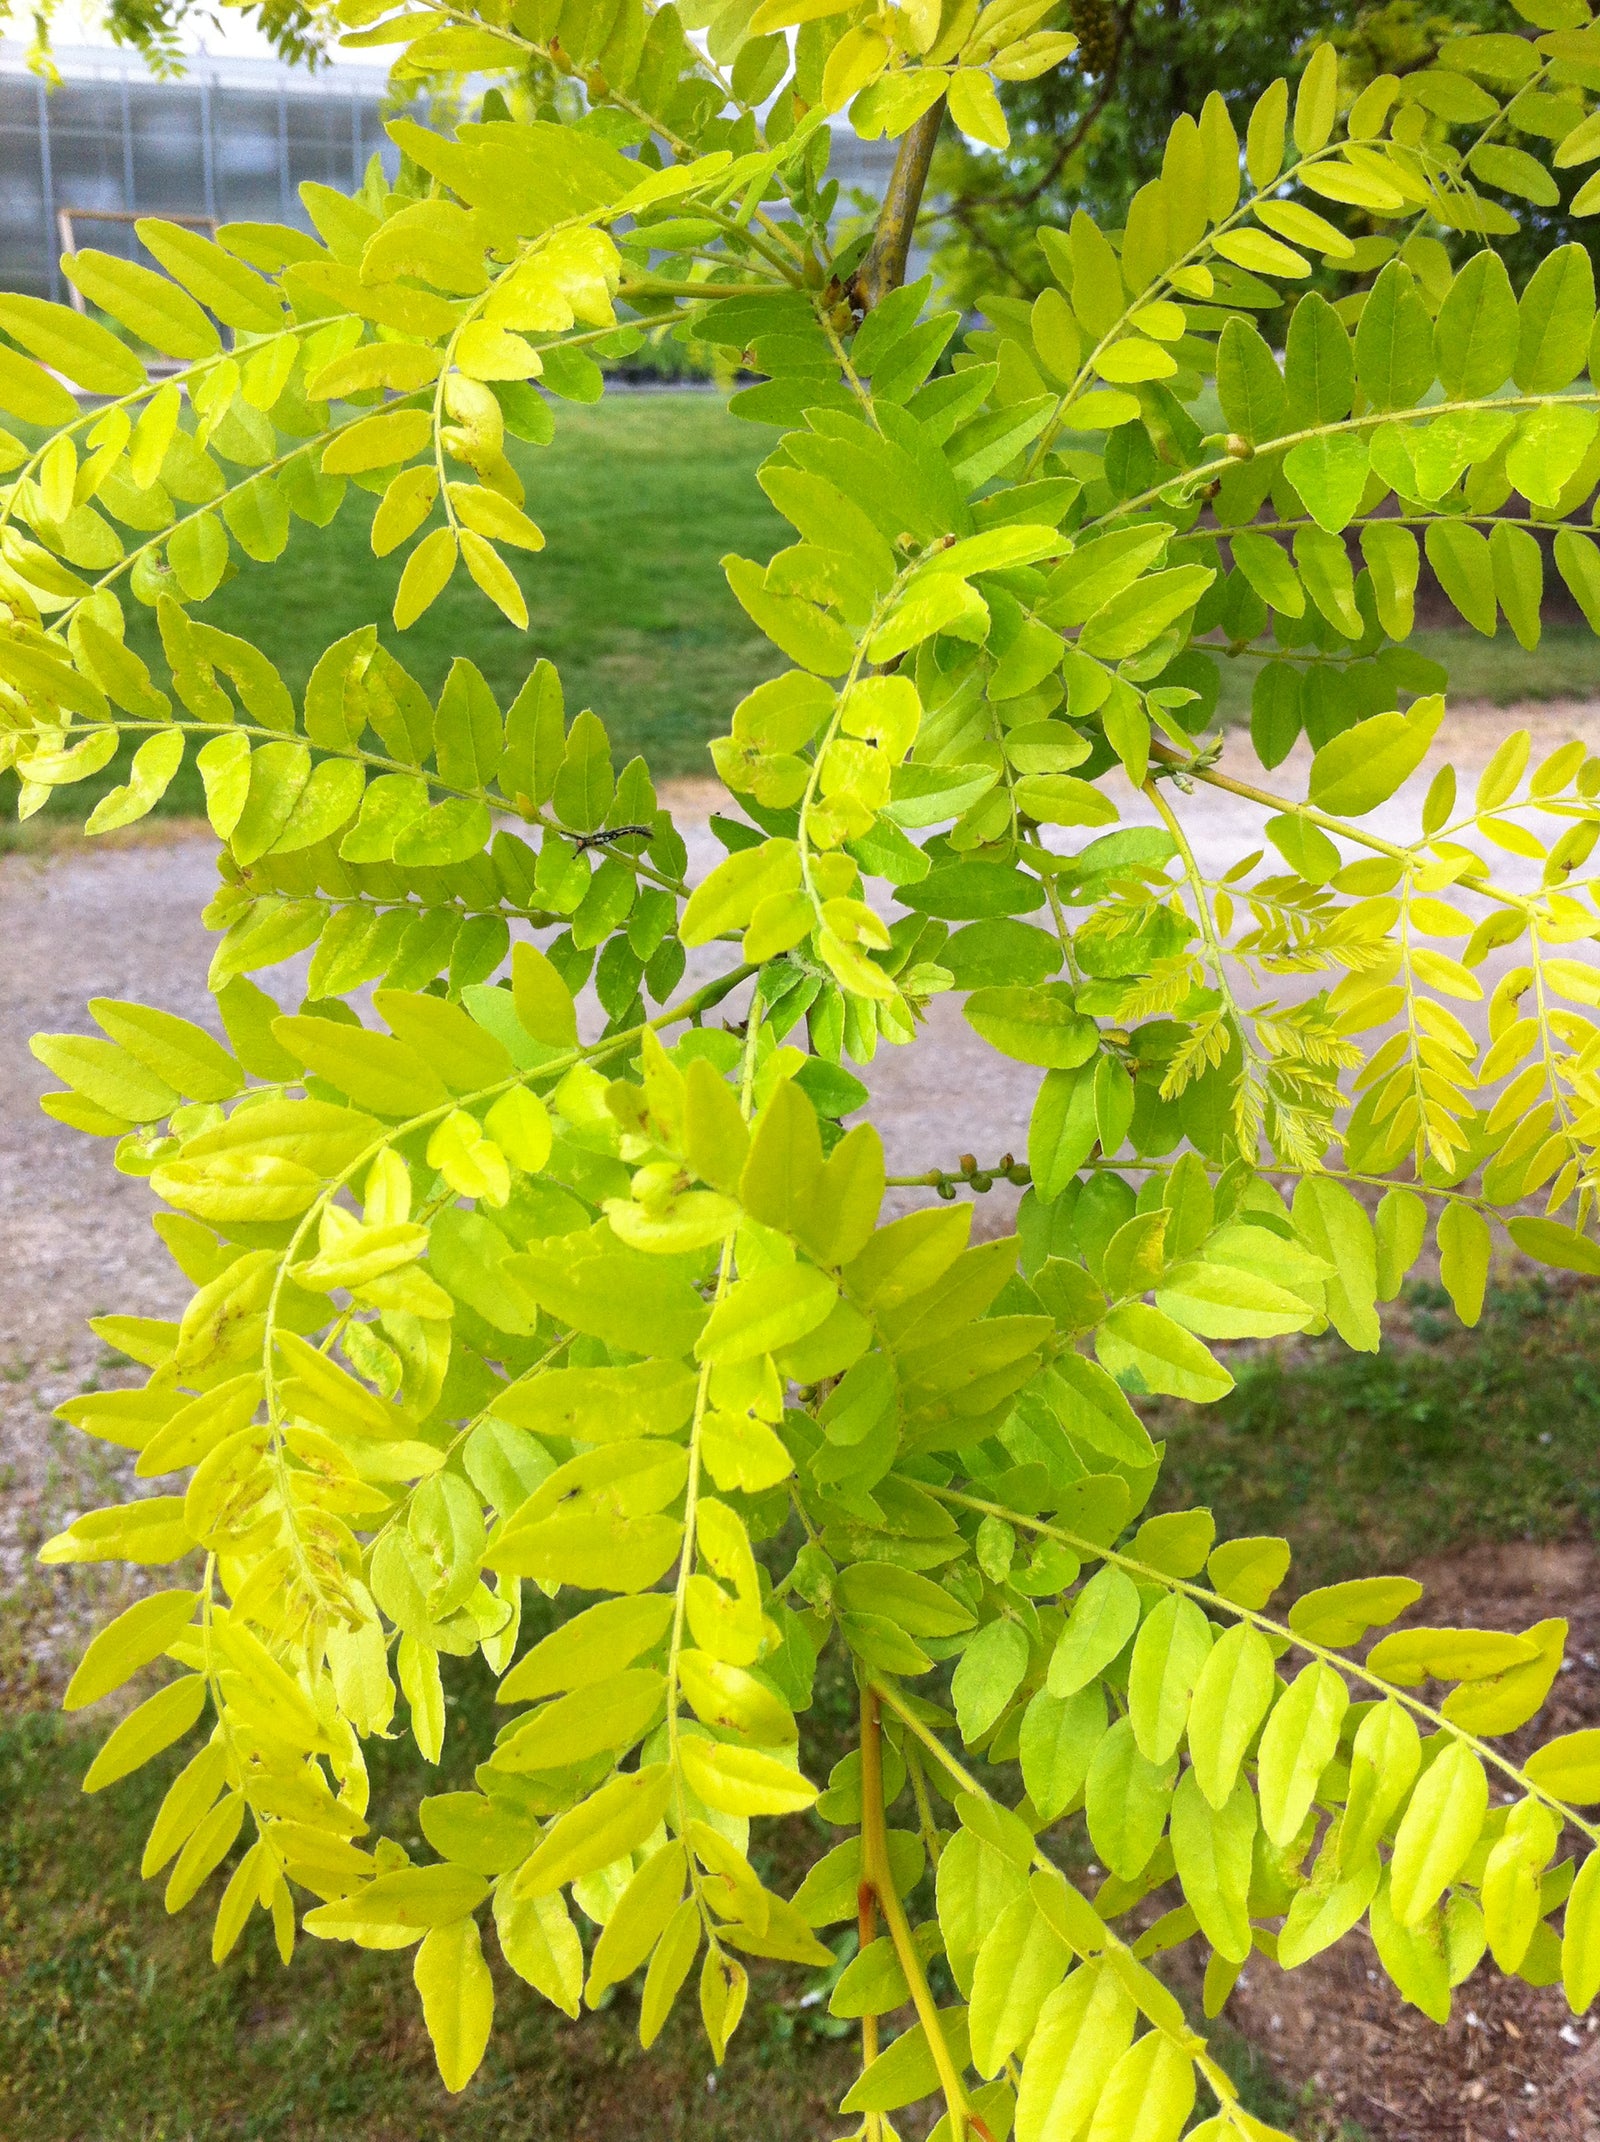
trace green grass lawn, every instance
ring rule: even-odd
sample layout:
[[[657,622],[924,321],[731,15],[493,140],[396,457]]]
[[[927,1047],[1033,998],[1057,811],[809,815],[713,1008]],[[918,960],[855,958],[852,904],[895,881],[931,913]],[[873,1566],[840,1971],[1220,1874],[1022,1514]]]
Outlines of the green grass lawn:
[[[610,727],[620,759],[641,751],[662,774],[709,771],[703,742],[725,726],[731,702],[782,663],[750,624],[728,588],[718,560],[730,550],[766,558],[780,542],[782,525],[753,478],[774,434],[729,416],[719,396],[688,393],[618,396],[594,407],[561,407],[554,444],[542,451],[510,441],[531,514],[548,537],[543,553],[508,553],[527,596],[531,626],[520,633],[479,593],[463,569],[425,616],[405,634],[395,633],[388,618],[404,555],[374,559],[366,536],[374,501],[355,489],[326,531],[297,522],[285,556],[274,567],[248,566],[194,613],[263,647],[297,695],[320,651],[351,629],[379,619],[384,640],[431,694],[437,692],[455,654],[469,655],[506,706],[539,656],[550,658],[561,670],[570,713],[592,705]],[[144,620],[141,653],[157,648],[152,622]]]
[[[754,480],[775,434],[728,415],[720,396],[687,392],[614,396],[594,407],[562,406],[553,445],[541,450],[508,442],[548,545],[541,554],[506,552],[529,599],[530,629],[520,633],[478,592],[463,569],[418,625],[399,635],[388,621],[403,556],[375,559],[367,533],[375,500],[353,488],[335,522],[323,531],[296,520],[285,556],[271,566],[249,565],[193,613],[262,647],[298,696],[317,656],[343,633],[377,620],[386,643],[431,693],[437,693],[455,654],[470,656],[505,707],[541,655],[560,668],[569,714],[591,705],[609,726],[619,763],[641,751],[659,776],[710,773],[705,741],[724,730],[736,699],[784,664],[737,605],[718,562],[729,550],[764,559],[783,541],[784,527]],[[62,791],[51,811],[81,821],[92,799],[126,777],[126,751],[93,782]],[[190,815],[204,808],[191,757],[163,800],[163,814]],[[163,673],[154,616],[130,604],[130,644]],[[14,779],[5,776],[4,809],[11,816]]]
[[[734,601],[718,562],[728,550],[765,559],[785,538],[785,529],[753,479],[774,434],[731,417],[715,394],[614,395],[595,407],[562,406],[554,445],[540,451],[511,442],[533,514],[549,540],[539,555],[508,553],[529,599],[531,627],[519,633],[476,591],[464,571],[419,623],[402,636],[388,623],[399,561],[374,559],[366,537],[374,500],[356,490],[326,531],[295,522],[288,550],[274,567],[247,566],[195,613],[265,649],[298,694],[319,652],[348,630],[378,619],[384,638],[430,692],[436,692],[455,653],[469,654],[506,705],[539,655],[559,665],[570,713],[590,704],[606,720],[621,759],[641,751],[660,777],[710,772],[705,743],[725,728],[737,697],[783,664]],[[1505,631],[1491,641],[1467,630],[1420,633],[1413,644],[1448,667],[1454,696],[1495,702],[1592,695],[1600,681],[1600,650],[1587,630],[1556,625],[1529,655]],[[126,776],[126,750],[95,780],[61,792],[45,815],[82,820],[93,800]],[[1223,661],[1222,718],[1247,721],[1256,662]],[[162,815],[191,815],[203,807],[191,758],[167,792]],[[161,663],[153,617],[133,606],[130,639],[148,661]],[[15,779],[0,776],[0,807],[9,818]]]

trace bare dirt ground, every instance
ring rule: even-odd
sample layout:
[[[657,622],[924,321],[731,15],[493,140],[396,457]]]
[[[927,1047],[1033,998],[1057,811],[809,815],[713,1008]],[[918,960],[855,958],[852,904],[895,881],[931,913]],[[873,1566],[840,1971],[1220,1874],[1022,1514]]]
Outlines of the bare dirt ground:
[[[212,944],[197,919],[215,881],[212,840],[204,827],[154,825],[92,846],[78,842],[0,857],[0,1525],[0,1703],[46,1700],[75,1656],[86,1623],[124,1596],[122,1575],[37,1570],[36,1545],[82,1509],[116,1499],[132,1488],[131,1461],[56,1422],[52,1408],[93,1382],[130,1380],[85,1326],[95,1313],[176,1314],[188,1290],[149,1230],[150,1197],[142,1181],[115,1173],[108,1145],[81,1137],[39,1113],[36,1098],[53,1083],[26,1047],[38,1029],[86,1030],[85,1000],[100,993],[152,1002],[212,1024],[204,977]],[[1356,1943],[1287,1977],[1258,1959],[1229,2008],[1290,2094],[1304,2093],[1304,2133],[1401,2142],[1600,2142],[1600,2030],[1573,2024],[1560,1997],[1481,1971],[1457,1996],[1455,2019],[1442,2037],[1376,1975],[1364,1947]],[[1036,1073],[998,1058],[969,1031],[956,1006],[938,1003],[916,1048],[885,1051],[866,1073],[895,1173],[1023,1150]],[[1574,1652],[1600,1654],[1600,1566],[1591,1547],[1513,1547],[1458,1555],[1429,1574],[1429,1620],[1515,1627],[1555,1611],[1572,1619]],[[1454,710],[1421,774],[1370,822],[1388,837],[1408,837],[1423,787],[1437,764],[1452,759],[1468,787],[1502,735],[1519,721],[1533,731],[1535,758],[1576,734],[1600,749],[1600,701],[1503,711]],[[1204,788],[1179,804],[1204,869],[1224,868],[1259,842],[1260,810]],[[668,798],[688,836],[696,876],[720,855],[704,821],[721,794],[708,783],[680,783]],[[1574,1672],[1559,1682],[1543,1732],[1600,1724],[1600,1673]],[[1010,1219],[1015,1193],[980,1200],[979,1231],[997,1233]],[[1272,780],[1284,794],[1304,793],[1304,747]],[[1119,797],[1130,822],[1152,815],[1141,798]]]

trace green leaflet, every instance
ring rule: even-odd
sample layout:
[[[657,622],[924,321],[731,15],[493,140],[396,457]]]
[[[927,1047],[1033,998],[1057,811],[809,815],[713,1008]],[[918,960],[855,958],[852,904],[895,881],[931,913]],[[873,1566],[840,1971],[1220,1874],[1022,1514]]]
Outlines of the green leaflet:
[[[1292,430],[1304,430],[1337,423],[1349,414],[1356,380],[1355,359],[1346,330],[1328,301],[1313,291],[1300,303],[1291,319],[1285,350],[1285,385],[1288,401],[1288,424]]]
[[[682,1845],[666,1844],[645,1860],[619,1900],[594,1951],[586,1990],[593,2005],[606,1986],[628,1976],[649,1954],[680,1902],[685,1881],[685,1860]]]
[[[1409,269],[1396,260],[1383,268],[1375,281],[1357,327],[1354,350],[1357,379],[1371,406],[1378,409],[1412,408],[1420,401],[1435,376],[1434,327]]]
[[[1268,345],[1251,323],[1238,317],[1226,321],[1218,348],[1217,386],[1224,413],[1232,429],[1254,446],[1279,435],[1288,428],[1288,401],[1283,377]]]
[[[1374,1945],[1383,1968],[1407,2000],[1438,2024],[1448,2020],[1450,2012],[1450,1975],[1442,1929],[1436,1918],[1430,1918],[1414,1931],[1399,1924],[1392,1909],[1386,1884],[1381,1884],[1371,1904],[1369,1919]]]
[[[1483,634],[1492,635],[1497,624],[1493,569],[1487,539],[1471,528],[1430,521],[1426,532],[1425,547],[1428,560],[1447,596],[1466,621]]]
[[[1141,1753],[1153,1763],[1162,1764],[1175,1752],[1187,1726],[1190,1702],[1211,1647],[1211,1632],[1203,1614],[1193,1601],[1173,1593],[1146,1617],[1134,1646],[1129,1669],[1129,1719]]]
[[[908,1983],[890,1938],[881,1937],[859,1953],[846,1968],[829,2001],[829,2014],[844,2017],[871,2014],[882,2014],[904,2004],[910,1997]]]
[[[1435,320],[1435,353],[1439,379],[1449,395],[1469,400],[1492,392],[1509,378],[1518,348],[1518,308],[1504,264],[1494,252],[1487,250],[1472,255],[1454,279]]]
[[[856,1916],[858,1890],[861,1877],[860,1840],[854,1839],[833,1849],[817,1862],[796,1892],[793,1905],[808,1926],[819,1927]],[[909,1891],[920,1877],[925,1864],[925,1851],[920,1839],[907,1831],[890,1829],[886,1835],[890,1868],[898,1891]],[[962,1840],[954,1840],[949,1850],[957,1852]]]
[[[1248,1959],[1252,1944],[1248,1904],[1253,1843],[1257,1822],[1255,1800],[1247,1783],[1237,1782],[1219,1809],[1201,1790],[1192,1769],[1181,1780],[1173,1801],[1171,1823],[1173,1857],[1183,1892],[1217,1954],[1239,1964]]]
[[[1556,249],[1539,264],[1520,300],[1518,340],[1512,378],[1525,393],[1558,392],[1574,379],[1585,363],[1595,310],[1593,271],[1584,249],[1571,245]]]
[[[1302,1670],[1274,1706],[1262,1736],[1259,1753],[1259,1788],[1262,1826],[1272,1842],[1286,1845],[1299,1829],[1337,1745],[1340,1723],[1349,1700],[1345,1685],[1335,1671],[1315,1661]]]

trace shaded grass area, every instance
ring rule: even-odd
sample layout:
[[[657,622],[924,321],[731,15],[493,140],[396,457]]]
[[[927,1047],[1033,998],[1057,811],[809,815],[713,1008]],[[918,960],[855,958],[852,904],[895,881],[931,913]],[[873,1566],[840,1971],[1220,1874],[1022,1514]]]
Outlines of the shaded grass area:
[[[411,1980],[412,1951],[370,1952],[302,1936],[285,1971],[260,1912],[224,1968],[214,1970],[208,1950],[218,1879],[180,1916],[163,1913],[162,1881],[138,1878],[144,1837],[181,1758],[175,1753],[88,1800],[78,1786],[97,1736],[38,1712],[0,1727],[0,2134],[29,2142],[488,2142],[611,2142],[634,2135],[698,2142],[810,2142],[837,2129],[833,2111],[857,2068],[856,2033],[803,1999],[826,1975],[754,1964],[747,2018],[714,2081],[690,1982],[667,2029],[648,2054],[638,2047],[639,1983],[616,1989],[600,2011],[569,2022],[503,1967],[491,1935],[486,1943],[496,1980],[496,2029],[482,2070],[459,2099],[440,2085]],[[368,1742],[374,1830],[431,1859],[414,1825],[418,1797],[471,1785],[471,1752],[485,1749],[499,1723],[486,1674],[455,1695],[441,1768],[434,1773],[398,1744]],[[815,1821],[762,1827],[752,1854],[763,1875],[787,1893],[832,1834]],[[853,1693],[841,1684],[818,1692],[822,1735],[841,1751]]]
[[[592,704],[612,733],[618,764],[641,751],[659,776],[711,772],[705,741],[725,729],[736,699],[784,664],[739,608],[718,562],[729,551],[765,559],[782,541],[783,526],[753,479],[773,432],[729,416],[720,397],[702,393],[613,396],[594,408],[562,407],[554,443],[544,450],[507,442],[548,545],[541,554],[506,552],[529,600],[530,629],[519,633],[474,587],[464,570],[413,629],[398,635],[388,619],[404,555],[374,559],[367,536],[375,500],[355,489],[326,530],[296,520],[284,557],[271,566],[248,565],[192,614],[255,643],[274,661],[297,696],[320,653],[342,634],[379,619],[383,641],[434,695],[458,653],[476,662],[505,708],[541,655],[559,666],[570,714]],[[125,777],[131,746],[94,780],[63,791],[51,809],[81,820],[93,800]],[[204,807],[191,755],[159,806],[167,814],[192,815]],[[164,675],[154,616],[130,603],[130,645]],[[13,815],[14,779],[5,776],[6,816]]]
[[[1600,1293],[1530,1275],[1491,1288],[1478,1329],[1464,1333],[1438,1287],[1414,1282],[1386,1321],[1385,1348],[1376,1356],[1351,1353],[1334,1336],[1231,1361],[1237,1388],[1218,1405],[1202,1408],[1166,1403],[1150,1416],[1153,1432],[1169,1438],[1160,1496],[1164,1508],[1208,1505],[1223,1535],[1281,1533],[1295,1547],[1293,1590],[1410,1565],[1453,1546],[1476,1541],[1552,1540],[1600,1530],[1600,1486],[1593,1459],[1600,1436]]]
[[[530,512],[548,537],[543,553],[508,553],[529,602],[530,629],[519,632],[478,592],[463,569],[415,627],[398,635],[387,621],[404,556],[374,559],[367,539],[372,502],[353,489],[337,519],[324,531],[297,524],[285,557],[271,567],[247,567],[194,613],[263,647],[298,695],[320,651],[342,634],[378,619],[383,639],[430,693],[436,693],[457,653],[474,660],[505,707],[541,655],[561,669],[570,713],[591,704],[607,723],[621,757],[641,751],[662,774],[709,770],[702,743],[725,723],[730,701],[780,663],[728,590],[719,560],[729,550],[766,558],[777,545],[783,528],[753,478],[772,442],[770,430],[733,419],[716,395],[654,393],[559,410],[555,442],[542,451],[510,441]],[[144,620],[142,653],[158,645],[151,620]]]

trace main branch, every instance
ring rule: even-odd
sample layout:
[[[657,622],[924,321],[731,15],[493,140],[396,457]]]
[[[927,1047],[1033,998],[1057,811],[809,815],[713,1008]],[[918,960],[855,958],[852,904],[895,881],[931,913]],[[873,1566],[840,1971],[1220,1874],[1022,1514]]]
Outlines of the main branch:
[[[902,137],[871,247],[847,285],[850,301],[863,316],[903,283],[914,231],[937,139],[944,117],[947,101],[941,96]]]

